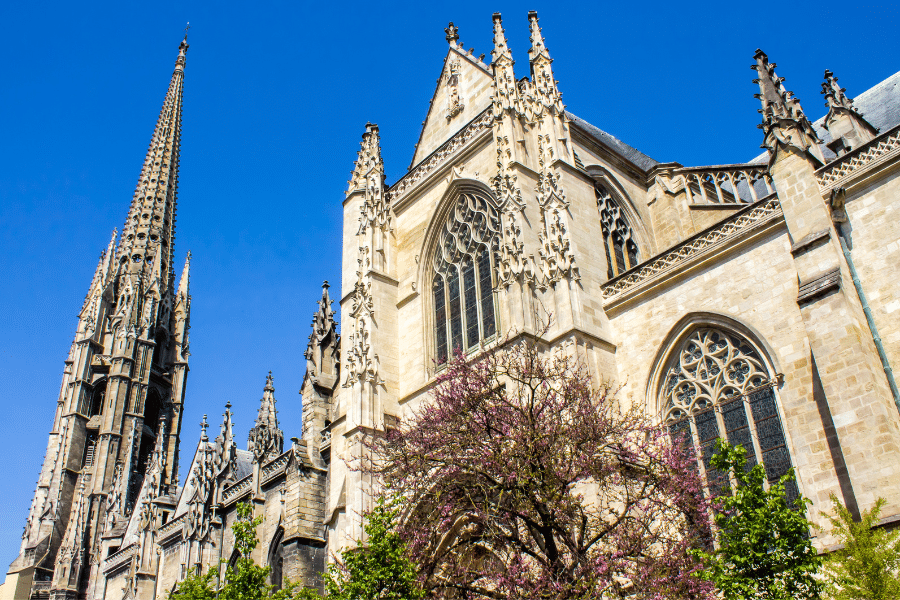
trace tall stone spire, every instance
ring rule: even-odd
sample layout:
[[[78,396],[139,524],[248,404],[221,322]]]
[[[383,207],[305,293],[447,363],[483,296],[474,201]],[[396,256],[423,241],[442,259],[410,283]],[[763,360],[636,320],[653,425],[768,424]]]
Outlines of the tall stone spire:
[[[185,60],[188,47],[186,35],[179,47],[179,51],[172,77],[147,153],[124,227],[118,253],[123,266],[127,265],[126,272],[134,274],[148,274],[154,267],[151,263],[160,247],[162,264],[154,266],[162,273],[162,284],[167,288],[174,279],[174,272],[171,267],[174,249],[176,207],[181,135],[182,103]]]
[[[750,67],[757,71],[758,77],[752,81],[759,84],[760,92],[754,96],[761,100],[762,107],[758,112],[762,113],[763,122],[759,126],[765,133],[763,147],[770,151],[770,164],[774,161],[777,150],[782,147],[791,147],[803,153],[808,153],[823,165],[825,160],[819,147],[820,141],[812,125],[804,113],[798,99],[782,85],[784,78],[778,77],[775,72],[776,63],[769,63],[767,55],[758,48],[754,56],[756,63]]]
[[[839,156],[845,154],[853,149],[874,139],[879,130],[867,121],[854,105],[852,100],[845,93],[847,89],[839,87],[838,80],[830,70],[826,70],[824,74],[825,80],[822,84],[822,93],[826,98],[826,106],[830,109],[823,124],[832,136],[832,141],[827,145]]]
[[[250,431],[248,438],[248,448],[254,455],[254,461],[262,463],[281,454],[283,450],[283,432],[279,428],[275,403],[273,379],[271,370],[266,379],[264,391],[255,425]]]
[[[120,238],[114,233],[97,266],[79,315],[75,338],[67,358],[44,463],[23,538],[21,553],[10,566],[8,580],[25,590],[33,578],[52,579],[50,596],[56,598],[90,595],[87,578],[77,575],[75,571],[100,562],[100,535],[104,531],[109,544],[122,535],[120,518],[130,514],[145,481],[161,489],[177,481],[178,443],[187,372],[187,330],[189,326],[189,300],[186,269],[182,279],[182,292],[175,307],[172,264],[185,57],[188,46],[185,38],[180,44],[175,66]],[[155,465],[148,480],[148,465]]]

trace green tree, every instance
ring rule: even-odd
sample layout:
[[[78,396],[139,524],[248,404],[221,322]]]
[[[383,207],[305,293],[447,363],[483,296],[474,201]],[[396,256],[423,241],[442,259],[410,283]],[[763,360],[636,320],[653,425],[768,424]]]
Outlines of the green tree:
[[[900,597],[900,549],[898,545],[900,530],[889,531],[881,528],[874,528],[885,500],[880,497],[870,511],[863,511],[860,521],[856,522],[848,509],[839,502],[833,493],[831,497],[834,508],[835,516],[824,514],[833,526],[832,533],[843,542],[844,548],[833,553],[825,563],[824,573],[826,581],[830,584],[829,596],[837,600],[894,600]]]
[[[237,504],[237,519],[232,526],[235,542],[235,549],[239,555],[234,565],[227,566],[224,582],[217,591],[217,569],[211,569],[205,574],[193,574],[186,577],[170,595],[169,600],[260,600],[310,600],[318,597],[314,590],[300,588],[299,584],[286,582],[282,589],[278,590],[266,582],[271,568],[257,565],[250,555],[258,544],[256,529],[262,523],[263,517],[252,518],[252,507],[246,503]]]
[[[808,536],[810,524],[805,517],[805,505],[810,501],[800,498],[790,507],[785,498],[785,483],[793,477],[793,469],[768,489],[764,489],[765,471],[761,464],[746,470],[746,450],[739,445],[732,447],[721,439],[716,442],[716,453],[711,459],[711,465],[737,485],[727,484],[723,490],[715,515],[718,547],[711,552],[699,551],[698,555],[709,563],[706,574],[728,600],[807,600],[820,598],[823,586],[814,576],[822,562]]]
[[[406,546],[397,531],[397,524],[400,511],[397,500],[381,496],[372,511],[366,514],[365,532],[367,539],[365,544],[342,551],[340,564],[332,564],[326,576],[326,599],[331,600],[419,600],[425,596],[417,580],[417,570],[409,558]]]

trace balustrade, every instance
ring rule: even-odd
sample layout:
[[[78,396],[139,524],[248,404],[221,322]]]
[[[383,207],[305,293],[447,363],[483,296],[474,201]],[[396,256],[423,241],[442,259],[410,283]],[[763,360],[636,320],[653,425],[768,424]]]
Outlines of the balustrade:
[[[752,164],[736,164],[695,167],[684,167],[676,169],[670,174],[669,179],[683,184],[690,204],[706,205],[752,204],[774,192],[774,187],[766,165]]]

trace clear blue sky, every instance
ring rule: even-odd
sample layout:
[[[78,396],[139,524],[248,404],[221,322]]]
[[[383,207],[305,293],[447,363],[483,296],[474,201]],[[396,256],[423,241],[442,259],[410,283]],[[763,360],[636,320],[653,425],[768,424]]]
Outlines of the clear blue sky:
[[[176,252],[179,269],[188,248],[193,252],[191,359],[182,442],[183,458],[192,456],[203,412],[218,424],[226,400],[234,405],[237,435],[244,439],[255,415],[267,371],[272,369],[285,437],[301,435],[299,390],[305,364],[302,356],[322,279],[338,283],[341,201],[366,120],[380,124],[388,182],[404,174],[446,52],[443,28],[453,19],[467,48],[490,55],[492,12],[501,10],[519,76],[527,75],[527,9],[537,9],[568,109],[657,159],[691,165],[741,162],[757,155],[762,138],[750,67],[756,47],[764,48],[813,120],[825,113],[819,88],[824,68],[832,69],[853,96],[900,69],[897,1],[848,6],[846,2],[764,3],[534,2],[529,5],[463,2],[400,5],[336,2],[182,2],[5,2],[0,10],[0,38],[4,47],[4,90],[0,96],[0,383],[0,568],[4,571],[15,555],[44,452],[66,355],[96,262],[113,228],[122,225],[172,70],[186,20],[192,23],[186,75]]]

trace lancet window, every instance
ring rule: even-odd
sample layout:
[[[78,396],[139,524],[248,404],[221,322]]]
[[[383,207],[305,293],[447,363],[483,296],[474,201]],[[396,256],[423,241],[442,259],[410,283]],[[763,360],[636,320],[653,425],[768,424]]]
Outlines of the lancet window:
[[[638,248],[634,238],[632,230],[619,203],[610,193],[606,187],[599,183],[594,185],[601,221],[601,225],[608,266],[608,275],[610,279],[622,273],[638,264],[639,258]]]
[[[500,215],[491,198],[482,191],[467,191],[460,193],[439,236],[433,260],[432,293],[434,316],[436,359],[438,365],[446,363],[449,355],[457,349],[468,351],[493,338],[497,331],[497,319],[494,290],[494,276],[501,229]]]
[[[782,424],[778,413],[775,383],[759,353],[745,338],[733,332],[708,327],[695,330],[676,351],[664,375],[660,403],[671,434],[693,448],[709,488],[715,492],[723,483],[721,474],[712,469],[710,462],[717,439],[723,438],[732,445],[742,444],[747,453],[748,467],[760,463],[764,466],[769,484],[776,483],[791,467],[791,461]],[[789,503],[798,496],[796,481],[791,481],[786,488]]]

